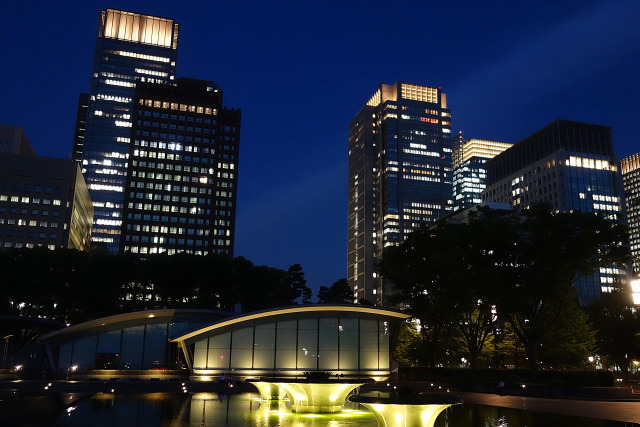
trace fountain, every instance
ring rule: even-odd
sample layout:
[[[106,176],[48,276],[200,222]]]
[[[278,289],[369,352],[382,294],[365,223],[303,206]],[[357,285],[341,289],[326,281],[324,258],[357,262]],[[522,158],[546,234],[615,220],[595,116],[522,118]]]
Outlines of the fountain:
[[[379,426],[416,427],[433,427],[435,421],[439,414],[450,406],[463,403],[457,395],[437,393],[420,394],[407,389],[400,389],[390,397],[375,397],[358,395],[349,397],[349,401],[362,404],[374,414]]]
[[[275,378],[261,378],[257,380],[250,379],[246,381],[256,386],[263,399],[268,400],[283,398],[285,394],[289,396],[291,403],[291,411],[298,413],[334,413],[342,411],[346,398],[350,392],[371,380],[360,379],[356,380],[330,379],[331,373],[327,372],[305,372],[305,379]]]

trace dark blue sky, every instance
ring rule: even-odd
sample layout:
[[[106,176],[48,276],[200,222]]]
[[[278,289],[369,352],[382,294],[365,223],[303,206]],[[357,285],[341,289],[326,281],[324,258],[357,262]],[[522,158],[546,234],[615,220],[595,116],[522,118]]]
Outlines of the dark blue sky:
[[[71,150],[78,92],[88,91],[99,10],[109,7],[172,18],[180,23],[178,75],[213,80],[224,89],[226,105],[243,109],[239,177],[236,252],[256,263],[282,268],[301,263],[314,290],[346,276],[347,124],[381,83],[406,82],[442,87],[448,97],[454,132],[462,130],[467,137],[516,142],[559,117],[612,126],[617,154],[622,158],[639,151],[635,126],[640,117],[640,31],[636,23],[640,13],[640,0],[472,1],[236,1],[64,1],[25,1],[5,1],[0,8],[0,39],[3,60],[0,69],[0,123],[22,125],[38,154],[65,158]]]

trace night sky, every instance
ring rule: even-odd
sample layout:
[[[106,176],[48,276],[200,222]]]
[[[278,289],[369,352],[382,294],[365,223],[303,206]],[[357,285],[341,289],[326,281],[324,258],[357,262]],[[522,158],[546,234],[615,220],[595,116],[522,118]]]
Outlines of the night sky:
[[[5,1],[0,8],[0,43],[3,51],[0,72],[0,123],[22,126],[39,155],[68,158],[72,146],[78,93],[88,91],[99,12],[108,7],[176,19],[180,26],[177,75],[212,80],[223,88],[226,106],[243,109],[242,123],[235,253],[257,264],[284,268],[299,262],[313,290],[346,276],[347,149],[348,123],[381,83],[400,81],[444,88],[452,114],[453,133],[463,131],[467,137],[516,142],[558,118],[612,126],[617,155],[622,158],[639,151],[635,129],[640,116],[640,28],[640,0],[471,1],[198,1],[25,1]]]

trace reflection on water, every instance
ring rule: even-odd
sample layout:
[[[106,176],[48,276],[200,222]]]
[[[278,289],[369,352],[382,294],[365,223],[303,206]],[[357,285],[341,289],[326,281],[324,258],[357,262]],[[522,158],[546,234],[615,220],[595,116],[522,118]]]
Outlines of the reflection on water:
[[[291,412],[288,401],[262,401],[257,394],[246,393],[235,395],[211,393],[176,394],[167,393],[119,394],[101,393],[61,411],[53,423],[35,425],[62,427],[83,427],[87,426],[96,427],[153,427],[168,426],[172,427],[241,426],[269,427],[282,426],[349,426],[372,427],[377,426],[374,415],[365,410],[359,409],[358,405],[347,402],[343,413],[327,414],[296,414]]]
[[[28,426],[79,427],[169,427],[245,426],[262,427],[343,426],[376,427],[377,423],[373,414],[356,404],[347,402],[343,413],[325,414],[295,414],[290,411],[290,404],[286,401],[262,401],[257,394],[246,393],[233,395],[210,393],[174,394],[168,393],[121,394],[100,393],[61,409],[55,417],[50,416],[40,422],[30,421]],[[440,415],[435,423],[436,427],[565,427],[570,426],[593,427],[624,427],[625,423],[580,418],[469,404],[452,406]]]

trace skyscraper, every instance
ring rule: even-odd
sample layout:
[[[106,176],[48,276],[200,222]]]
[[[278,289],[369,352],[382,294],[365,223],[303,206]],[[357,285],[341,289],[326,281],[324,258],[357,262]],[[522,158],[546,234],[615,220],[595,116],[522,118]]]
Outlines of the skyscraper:
[[[174,84],[138,82],[132,114],[133,124],[125,193],[121,246],[121,251],[130,251],[143,257],[147,254],[184,252],[199,255],[214,253],[233,254],[235,222],[237,170],[239,149],[240,111],[222,107],[222,90],[212,82],[178,77]]]
[[[486,186],[486,169],[485,164],[487,160],[492,158],[514,144],[500,142],[476,139],[465,139],[463,133],[461,132],[453,138],[453,151],[452,155],[453,175],[453,188],[454,210],[468,209],[482,202],[481,194]]]
[[[137,81],[165,82],[174,80],[177,52],[178,24],[169,19],[110,9],[101,12],[90,88],[86,110],[86,117],[82,117],[83,103],[87,99],[81,95],[73,152],[74,160],[79,160],[95,209],[92,243],[105,244],[110,253],[118,251],[131,125],[132,105]]]
[[[348,235],[348,279],[356,300],[364,299],[380,305],[385,303],[385,285],[376,272],[376,264],[384,248],[402,242],[408,234],[424,223],[431,223],[453,209],[451,185],[451,114],[447,107],[446,96],[440,88],[397,82],[392,85],[381,84],[371,98],[350,123],[349,130]]]
[[[640,273],[640,178],[640,153],[637,153],[621,160],[621,166],[626,205],[627,218],[629,230],[629,241],[632,254],[634,258],[634,271],[636,274]]]
[[[563,120],[556,120],[503,152],[487,162],[487,186],[482,195],[483,201],[508,203],[515,210],[525,209],[536,203],[548,203],[554,211],[567,212],[574,210],[601,213],[612,219],[625,220],[624,198],[619,162],[614,153],[611,127]],[[610,266],[601,268],[591,276],[581,277],[574,283],[582,303],[586,305],[600,297],[602,291],[610,291],[616,279],[624,280],[627,276],[624,268]]]

